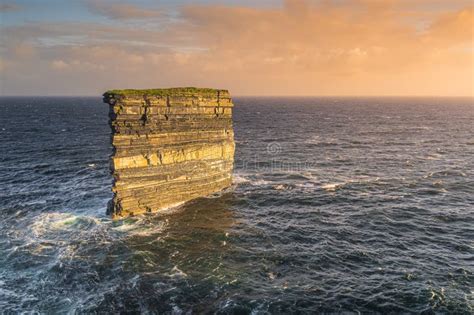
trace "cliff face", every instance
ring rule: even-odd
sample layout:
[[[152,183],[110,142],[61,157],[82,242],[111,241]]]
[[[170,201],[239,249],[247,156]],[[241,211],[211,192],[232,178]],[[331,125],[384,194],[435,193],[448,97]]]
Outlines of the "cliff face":
[[[227,90],[188,88],[175,88],[171,89],[141,90],[112,90],[104,93],[104,102],[109,104],[110,108],[109,114],[114,152],[110,162],[114,181],[113,188],[114,196],[107,211],[114,217],[123,217],[148,212],[154,212],[202,196],[212,194],[231,185],[235,145],[233,140],[232,117],[232,101]]]

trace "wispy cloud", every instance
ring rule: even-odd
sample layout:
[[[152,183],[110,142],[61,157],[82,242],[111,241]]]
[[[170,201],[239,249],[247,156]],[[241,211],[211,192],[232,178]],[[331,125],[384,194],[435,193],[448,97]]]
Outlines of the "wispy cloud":
[[[17,11],[21,9],[21,6],[11,3],[1,3],[0,6],[0,12],[4,12]]]
[[[146,19],[158,17],[162,14],[161,11],[157,10],[142,8],[135,5],[122,3],[114,3],[109,1],[97,0],[88,0],[87,4],[90,10],[95,13],[105,16],[112,19],[122,20],[133,19]]]

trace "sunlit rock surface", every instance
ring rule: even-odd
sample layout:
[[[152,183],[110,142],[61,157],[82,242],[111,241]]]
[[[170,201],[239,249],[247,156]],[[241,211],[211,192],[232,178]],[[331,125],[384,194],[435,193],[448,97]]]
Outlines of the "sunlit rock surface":
[[[235,146],[233,138],[232,119],[232,111],[233,103],[227,90],[188,88],[173,88],[169,89],[139,90],[112,90],[104,93],[104,102],[109,104],[110,108],[109,114],[112,131],[112,142],[114,150],[111,160],[111,167],[114,179],[113,190],[114,196],[108,207],[108,212],[114,217],[123,217],[148,212],[155,212],[195,198],[215,193],[231,185]]]

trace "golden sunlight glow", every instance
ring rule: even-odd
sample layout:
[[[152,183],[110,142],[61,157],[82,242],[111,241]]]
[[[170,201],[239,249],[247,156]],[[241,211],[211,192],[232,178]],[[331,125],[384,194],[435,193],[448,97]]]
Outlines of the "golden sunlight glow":
[[[279,7],[250,7],[222,5],[187,5],[179,8],[179,18],[171,19],[160,12],[146,12],[127,5],[107,14],[114,19],[123,19],[118,25],[77,23],[29,25],[6,30],[7,53],[0,61],[0,71],[6,73],[5,92],[16,91],[21,83],[43,91],[47,89],[58,93],[70,91],[93,94],[111,87],[213,86],[229,88],[234,94],[275,95],[455,95],[474,96],[474,5],[469,1],[459,1],[458,7],[442,6],[443,2],[416,0],[411,1],[369,0],[332,1],[288,0]],[[127,24],[130,18],[163,19],[161,26],[156,28],[136,27],[137,23]],[[53,42],[58,38],[87,38],[87,42],[63,44]],[[38,48],[38,39],[49,44]]]

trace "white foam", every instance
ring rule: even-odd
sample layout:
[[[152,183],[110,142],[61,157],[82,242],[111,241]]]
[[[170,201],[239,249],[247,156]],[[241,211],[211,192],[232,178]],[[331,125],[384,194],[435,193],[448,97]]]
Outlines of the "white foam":
[[[164,208],[160,209],[159,213],[162,214],[168,214],[178,212],[183,209],[180,207],[186,203],[187,202],[179,202],[170,205]]]
[[[355,183],[367,183],[379,181],[380,179],[379,177],[361,176],[361,177],[353,179],[349,179],[345,181],[341,182],[329,183],[322,185],[321,188],[327,191],[334,191],[348,184]]]
[[[434,154],[429,154],[426,156],[421,157],[421,159],[430,160],[440,160],[442,157],[442,155],[437,153],[432,153]]]
[[[321,188],[327,191],[334,191],[346,184],[347,183],[330,183],[328,184],[322,185]]]
[[[37,237],[48,237],[48,234],[64,231],[70,230],[74,230],[78,227],[75,227],[77,223],[84,223],[88,225],[97,225],[101,222],[96,218],[88,216],[78,216],[68,213],[62,213],[54,212],[52,213],[47,213],[39,215],[35,220],[33,224],[31,224],[30,229],[33,235]]]
[[[280,185],[276,185],[272,187],[276,190],[278,190],[282,191],[287,189],[288,188],[284,185],[282,184],[278,184]]]
[[[307,182],[305,183],[296,183],[295,185],[296,187],[305,188],[311,188],[316,186],[315,183],[311,182]]]
[[[183,272],[183,271],[178,268],[178,266],[174,266],[171,270],[170,275],[170,277],[187,277],[187,274]]]
[[[319,136],[312,136],[312,137],[304,141],[304,143],[316,145],[335,145],[341,142],[340,141],[340,140],[336,138],[322,138]]]
[[[250,183],[255,186],[261,186],[268,185],[269,183],[268,181],[261,179],[253,181]]]
[[[131,219],[125,219],[120,221],[119,225],[113,227],[113,230],[119,232],[126,233],[125,237],[134,236],[146,236],[158,233],[162,231],[167,225],[167,220],[164,220],[158,224],[156,223],[151,224],[146,220],[144,216],[138,216]],[[162,212],[159,213],[162,214]]]
[[[247,183],[251,181],[247,178],[246,178],[242,175],[234,175],[233,178],[232,182],[235,184]]]

